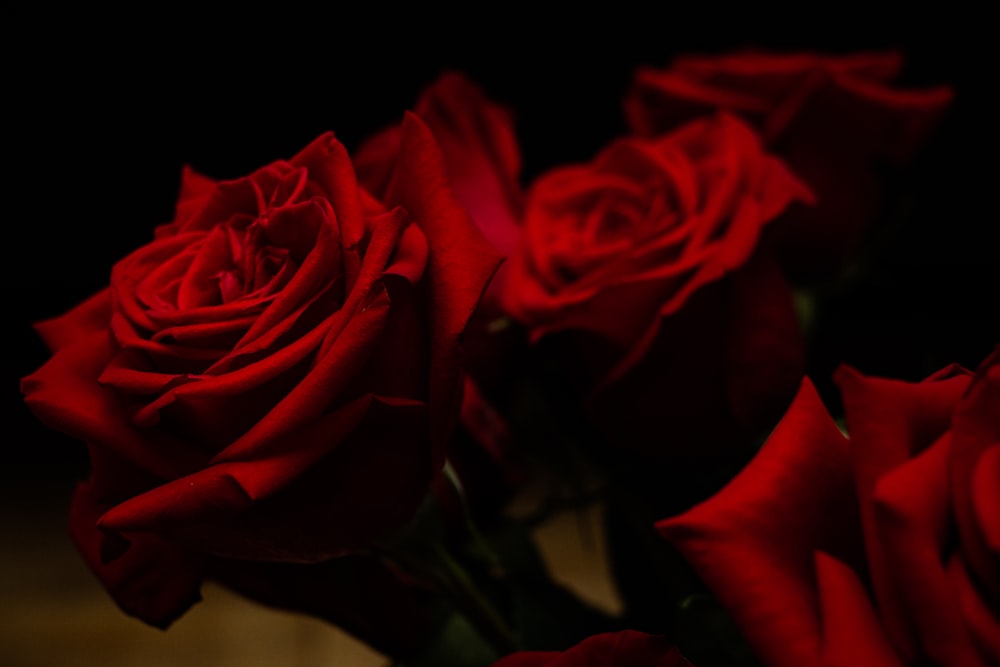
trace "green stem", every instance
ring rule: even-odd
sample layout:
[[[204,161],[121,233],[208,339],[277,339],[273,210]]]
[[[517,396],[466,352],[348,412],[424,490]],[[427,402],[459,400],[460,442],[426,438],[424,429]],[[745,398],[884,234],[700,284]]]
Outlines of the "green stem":
[[[433,546],[433,555],[443,568],[446,576],[440,582],[452,596],[454,601],[459,608],[502,656],[517,650],[517,640],[501,615],[487,598],[479,591],[471,577],[461,565],[442,544],[435,542]]]

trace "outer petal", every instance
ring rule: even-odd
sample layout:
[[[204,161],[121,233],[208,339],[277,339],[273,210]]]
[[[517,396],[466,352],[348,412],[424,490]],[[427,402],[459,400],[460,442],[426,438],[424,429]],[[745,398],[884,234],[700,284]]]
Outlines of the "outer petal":
[[[102,557],[106,536],[97,526],[97,520],[107,507],[99,498],[90,484],[79,484],[73,497],[70,515],[70,533],[85,561],[124,612],[157,627],[166,628],[200,599],[200,588],[202,577],[202,564],[199,558],[155,535],[147,534],[129,536],[130,545],[122,556],[109,562]]]
[[[106,331],[111,317],[111,303],[110,288],[105,288],[79,304],[63,315],[37,323],[34,327],[49,349],[54,352],[70,344],[74,341],[97,331]]]
[[[884,475],[905,463],[936,441],[949,427],[952,411],[971,380],[969,372],[958,370],[918,383],[864,376],[848,366],[841,366],[833,377],[842,391],[848,431],[850,435],[851,453],[868,562],[878,605],[889,636],[906,656],[914,650],[902,648],[910,645],[912,634],[902,620],[906,615],[891,587],[895,565],[886,554],[875,514],[874,495],[878,480]]]
[[[502,255],[509,255],[520,234],[519,226],[523,205],[523,195],[519,182],[521,166],[520,150],[509,112],[490,101],[475,83],[459,72],[446,72],[424,91],[415,107],[415,113],[424,121],[439,143],[450,183],[459,202],[465,207],[480,230]],[[401,127],[391,127],[367,140],[355,154],[354,161],[362,184],[376,195],[384,195],[388,190],[400,147]]]
[[[816,552],[816,578],[821,608],[823,667],[853,667],[861,664],[870,667],[904,667],[885,636],[876,613],[872,606],[864,585],[850,568],[840,561],[822,552]]]
[[[367,544],[373,539],[408,520],[425,494],[431,478],[428,452],[412,443],[426,436],[426,408],[419,403],[363,397],[265,449],[254,450],[246,460],[233,455],[191,475],[157,487],[112,508],[100,519],[101,528],[122,533],[156,532],[211,554],[234,558],[294,562],[316,562]],[[318,530],[315,517],[324,516],[326,528]],[[381,480],[377,486],[370,483],[371,478]]]
[[[881,478],[876,486],[874,497],[877,534],[888,568],[875,574],[887,579],[876,583],[876,589],[892,595],[892,605],[882,602],[883,616],[887,629],[908,632],[903,641],[894,636],[901,654],[908,663],[919,657],[929,658],[934,664],[946,667],[987,666],[979,660],[962,616],[959,602],[941,556],[949,545],[951,528],[947,473],[950,439],[946,433],[935,445]]]
[[[734,617],[758,655],[771,667],[819,667],[821,663],[820,607],[814,580],[814,551],[819,549],[842,556],[857,528],[847,444],[823,406],[811,382],[805,379],[790,409],[753,461],[717,495],[678,516],[658,522],[660,532],[679,549]]]
[[[106,330],[82,335],[71,344],[60,348],[45,365],[20,381],[26,405],[47,426],[95,446],[109,449],[138,468],[163,479],[171,479],[188,473],[204,465],[208,455],[189,443],[162,433],[151,433],[136,427],[129,422],[114,391],[98,384],[98,377],[118,351]]]
[[[476,228],[458,202],[447,180],[444,160],[431,132],[417,116],[407,112],[402,127],[400,158],[387,201],[406,209],[426,235],[430,252],[426,277],[427,284],[430,331],[430,374],[431,433],[436,444],[433,465],[443,464],[444,449],[453,429],[460,406],[461,380],[459,367],[462,334],[501,260],[489,243]]]
[[[988,593],[996,604],[1000,605],[1000,490],[1000,386],[1000,348],[997,348],[979,368],[975,379],[953,414],[951,457],[949,463],[949,476],[954,517],[958,528],[963,559],[972,576]]]

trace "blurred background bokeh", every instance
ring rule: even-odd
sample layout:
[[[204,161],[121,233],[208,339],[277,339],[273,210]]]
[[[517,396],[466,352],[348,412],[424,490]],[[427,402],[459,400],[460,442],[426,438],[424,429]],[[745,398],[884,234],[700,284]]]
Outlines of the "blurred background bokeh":
[[[619,102],[636,65],[664,65],[677,53],[716,52],[744,46],[841,52],[863,49],[899,49],[907,60],[902,82],[915,85],[952,84],[957,94],[953,107],[908,175],[907,228],[873,242],[867,273],[827,305],[810,351],[809,372],[828,400],[835,400],[828,377],[838,363],[851,363],[864,372],[916,380],[953,361],[972,367],[998,342],[1000,268],[994,239],[996,124],[989,101],[994,79],[988,45],[976,32],[976,19],[957,14],[848,17],[832,2],[811,9],[831,14],[730,16],[661,7],[652,12],[614,3],[597,12],[539,25],[535,14],[512,15],[502,4],[479,10],[490,15],[410,16],[384,11],[282,15],[278,5],[262,16],[213,20],[175,8],[144,16],[80,8],[56,15],[36,10],[14,11],[5,24],[5,326],[3,353],[3,444],[0,465],[0,665],[381,665],[387,661],[320,621],[264,609],[213,586],[205,588],[203,601],[165,633],[119,613],[77,556],[64,528],[69,492],[88,466],[84,446],[43,428],[23,406],[17,382],[48,357],[29,323],[60,313],[106,284],[112,263],[149,239],[154,226],[169,221],[183,164],[217,178],[235,177],[295,152],[322,131],[333,130],[349,149],[376,130],[396,120],[443,68],[462,69],[491,96],[515,110],[528,178],[557,163],[584,160],[624,128]],[[615,607],[600,548],[583,536],[574,517],[564,517],[540,531],[552,569],[597,604]]]

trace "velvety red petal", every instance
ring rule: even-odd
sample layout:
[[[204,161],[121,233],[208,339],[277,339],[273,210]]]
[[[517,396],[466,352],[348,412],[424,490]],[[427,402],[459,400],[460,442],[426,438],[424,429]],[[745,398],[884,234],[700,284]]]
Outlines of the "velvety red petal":
[[[165,628],[200,600],[200,589],[202,578],[202,563],[200,558],[155,535],[145,534],[128,536],[128,547],[120,556],[110,561],[102,558],[103,543],[108,538],[97,526],[98,519],[107,508],[94,494],[91,485],[83,483],[78,485],[72,499],[70,511],[70,533],[84,560],[124,612],[156,627]]]
[[[206,454],[191,445],[160,433],[147,432],[133,426],[123,412],[122,406],[113,390],[100,384],[97,379],[118,351],[107,332],[96,332],[79,338],[72,344],[59,349],[45,365],[22,380],[21,387],[26,405],[44,425],[82,441],[110,449],[139,468],[166,479],[178,477],[203,466]]]
[[[523,195],[519,182],[521,166],[520,149],[509,112],[488,100],[480,88],[465,76],[456,72],[447,72],[423,93],[414,111],[426,124],[438,142],[455,196],[467,210],[482,233],[503,256],[509,255],[520,235],[518,225],[523,209]]]
[[[455,424],[459,408],[461,386],[460,367],[460,344],[462,333],[500,262],[499,256],[470,220],[468,215],[459,204],[447,180],[444,160],[431,132],[417,116],[407,112],[402,125],[401,152],[388,202],[405,208],[426,235],[430,252],[426,277],[429,297],[428,310],[430,330],[430,405],[435,406],[432,417],[432,433],[438,448],[433,458],[436,465],[443,462],[444,449]]]
[[[985,543],[995,559],[1000,555],[1000,443],[985,450],[979,460],[971,478],[972,496],[972,509]]]
[[[817,552],[815,560],[816,578],[820,601],[823,667],[854,667],[862,664],[871,667],[904,667],[885,636],[864,584],[858,578],[857,574],[841,561],[822,552]]]
[[[949,578],[958,598],[963,618],[974,645],[978,651],[982,665],[993,665],[1000,664],[1000,617],[997,613],[996,598],[991,603],[971,579],[960,554],[954,554],[949,562],[948,569]]]
[[[111,298],[109,289],[105,288],[79,304],[63,315],[36,323],[34,327],[51,352],[55,352],[81,338],[98,331],[107,331],[111,314]]]
[[[917,383],[865,376],[847,366],[840,366],[833,376],[842,393],[858,499],[869,566],[876,597],[889,635],[896,642],[905,645],[911,633],[900,622],[905,616],[891,584],[897,564],[887,555],[876,516],[873,496],[876,485],[882,476],[903,465],[937,440],[949,427],[952,411],[971,380],[969,373],[958,373]]]
[[[292,159],[292,164],[308,168],[310,179],[319,185],[334,209],[343,247],[343,260],[347,291],[352,290],[361,268],[360,256],[354,252],[363,242],[367,231],[361,193],[349,155],[343,145],[329,132],[317,138]]]
[[[880,478],[873,493],[876,533],[886,565],[885,571],[873,570],[876,591],[885,596],[879,600],[883,624],[905,661],[910,662],[920,657],[930,658],[934,664],[956,667],[979,664],[961,615],[958,599],[946,573],[942,554],[946,551],[951,527],[947,473],[950,438],[946,433],[934,445]]]
[[[234,348],[239,354],[247,354],[258,350],[263,345],[259,342],[262,337],[271,336],[276,328],[285,329],[278,324],[284,321],[306,301],[315,296],[340,273],[340,238],[334,223],[334,214],[327,201],[313,201],[306,204],[300,212],[303,223],[315,228],[310,243],[311,248],[292,278]]]
[[[427,438],[427,412],[424,404],[366,396],[291,434],[247,459],[222,460],[191,475],[159,487],[116,506],[100,519],[103,529],[123,532],[150,531],[166,535],[198,550],[221,557],[282,562],[318,562],[367,545],[390,529],[398,528],[410,518],[429,488],[431,470],[428,449],[412,446],[415,439]],[[315,516],[324,516],[327,530],[316,530]]]
[[[820,605],[814,579],[814,552],[819,549],[840,555],[857,528],[847,445],[809,380],[805,378],[790,408],[753,461],[718,494],[682,514],[656,523],[661,533],[679,549],[734,618],[757,654],[771,667],[819,667],[821,663]]]
[[[952,454],[949,462],[951,491],[951,500],[960,538],[963,558],[972,575],[996,600],[1000,601],[1000,498],[997,491],[1000,487],[1000,456],[997,452],[1000,439],[1000,383],[1000,348],[997,348],[981,365],[971,386],[956,408],[952,422]]]

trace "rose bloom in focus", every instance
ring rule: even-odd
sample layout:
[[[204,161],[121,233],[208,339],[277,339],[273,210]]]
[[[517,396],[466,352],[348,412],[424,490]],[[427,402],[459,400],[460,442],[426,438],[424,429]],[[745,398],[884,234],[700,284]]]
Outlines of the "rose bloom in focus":
[[[354,552],[407,523],[441,469],[460,405],[461,384],[459,339],[500,259],[452,195],[439,147],[422,121],[409,114],[402,125],[392,187],[376,198],[358,185],[346,149],[330,134],[321,136],[289,161],[277,161],[243,178],[216,182],[186,169],[174,220],[156,229],[154,240],[114,265],[109,287],[62,316],[36,325],[54,355],[44,366],[21,382],[26,403],[44,424],[87,442],[92,472],[72,498],[71,533],[85,559],[125,612],[165,627],[197,599],[202,578],[215,575],[257,599],[322,615],[371,637],[380,622],[392,626],[387,632],[413,635],[375,644],[388,651],[422,641],[421,597],[410,590],[389,609],[377,609],[406,583],[376,563],[330,558]]]
[[[707,451],[739,427],[760,424],[785,407],[801,377],[803,346],[791,294],[767,247],[759,245],[762,230],[794,204],[812,201],[810,190],[776,158],[765,153],[754,130],[732,115],[720,114],[691,122],[676,131],[651,139],[632,137],[611,142],[591,163],[556,168],[538,178],[529,190],[522,242],[512,259],[502,297],[509,313],[526,327],[533,342],[550,344],[550,350],[562,358],[575,386],[584,387],[589,414],[612,441],[643,452],[669,455]]]
[[[953,667],[985,667],[1000,662],[1000,350],[996,349],[975,374],[953,366],[917,383],[865,376],[844,365],[835,376],[843,396],[849,439],[841,434],[807,379],[789,411],[752,463],[716,496],[682,514],[659,522],[660,532],[684,554],[733,617],[757,653],[769,667],[939,665]]]
[[[865,52],[832,56],[810,52],[776,53],[747,51],[722,54],[678,57],[668,68],[643,67],[637,70],[624,101],[625,116],[632,130],[644,136],[655,136],[705,114],[722,109],[740,116],[760,132],[768,149],[781,156],[816,193],[818,206],[797,209],[776,224],[772,231],[781,265],[793,280],[810,282],[836,277],[856,255],[885,201],[888,167],[897,171],[915,158],[946,111],[954,94],[947,86],[913,89],[893,85],[903,69],[903,57],[896,52]]]

